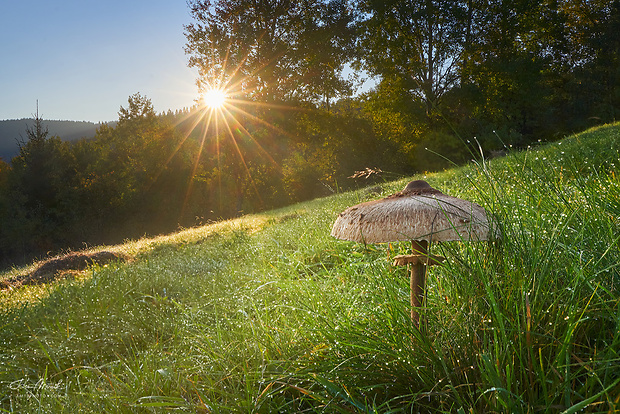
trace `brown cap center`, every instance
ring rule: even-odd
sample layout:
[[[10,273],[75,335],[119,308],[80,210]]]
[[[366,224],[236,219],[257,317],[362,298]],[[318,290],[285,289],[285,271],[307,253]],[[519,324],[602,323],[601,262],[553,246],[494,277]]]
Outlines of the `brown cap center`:
[[[412,195],[433,194],[441,194],[441,192],[431,187],[426,181],[422,180],[416,180],[408,183],[404,189],[401,192],[402,195]]]

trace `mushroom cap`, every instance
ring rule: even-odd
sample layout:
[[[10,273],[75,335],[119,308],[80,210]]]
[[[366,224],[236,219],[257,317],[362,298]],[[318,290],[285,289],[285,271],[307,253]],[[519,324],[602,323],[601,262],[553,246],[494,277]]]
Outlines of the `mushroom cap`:
[[[435,189],[423,180],[409,182],[404,190],[382,199],[366,202],[350,207],[340,214],[333,226],[331,235],[339,239],[368,243],[377,243],[416,240],[426,240],[430,242],[457,241],[481,241],[497,238],[498,234],[489,221],[485,209],[476,203],[446,195]]]

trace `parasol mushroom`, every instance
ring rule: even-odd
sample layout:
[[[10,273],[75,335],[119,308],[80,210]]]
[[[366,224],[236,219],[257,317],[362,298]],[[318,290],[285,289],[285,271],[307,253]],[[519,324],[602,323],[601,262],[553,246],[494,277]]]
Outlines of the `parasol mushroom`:
[[[409,182],[402,191],[382,199],[366,202],[350,207],[340,214],[333,226],[331,235],[339,239],[368,243],[380,243],[400,241],[411,241],[413,254],[396,256],[394,260],[394,265],[404,265],[411,264],[410,297],[412,322],[418,327],[419,317],[417,308],[421,307],[424,296],[426,266],[440,264],[446,258],[428,254],[429,244],[433,242],[456,241],[480,241],[497,238],[498,234],[491,226],[484,208],[475,203],[446,195],[433,188],[426,181],[418,180]]]

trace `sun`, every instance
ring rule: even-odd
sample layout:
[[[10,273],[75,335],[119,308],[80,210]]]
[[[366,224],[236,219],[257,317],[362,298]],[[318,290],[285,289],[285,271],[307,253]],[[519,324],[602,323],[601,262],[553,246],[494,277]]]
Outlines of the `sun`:
[[[219,109],[223,107],[227,99],[227,95],[224,89],[212,88],[204,92],[203,100],[206,106],[214,110]]]

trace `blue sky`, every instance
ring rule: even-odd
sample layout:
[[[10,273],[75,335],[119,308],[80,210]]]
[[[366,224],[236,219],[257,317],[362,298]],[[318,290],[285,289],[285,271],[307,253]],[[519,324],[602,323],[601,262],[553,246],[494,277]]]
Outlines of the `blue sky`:
[[[198,94],[195,82],[197,71],[187,67],[187,57],[183,50],[185,42],[183,25],[191,22],[186,0],[1,0],[0,5],[0,120],[30,117],[36,110],[36,102],[39,101],[39,114],[45,119],[54,119],[98,122],[115,120],[120,106],[126,106],[128,97],[137,92],[150,97],[157,112],[178,109],[192,105]]]

